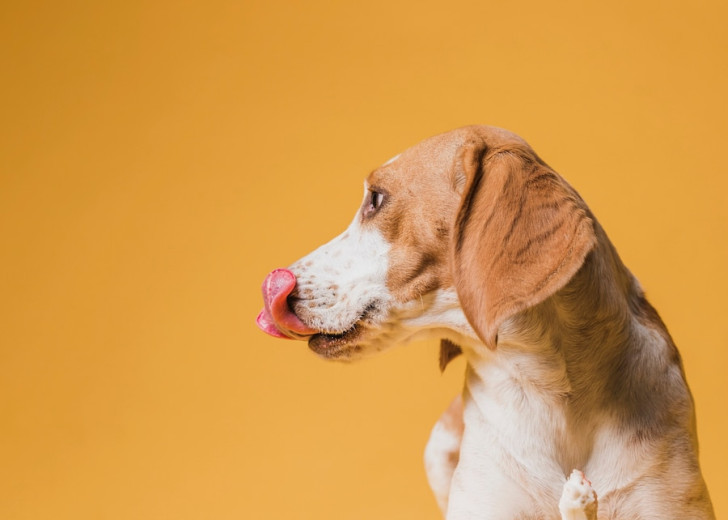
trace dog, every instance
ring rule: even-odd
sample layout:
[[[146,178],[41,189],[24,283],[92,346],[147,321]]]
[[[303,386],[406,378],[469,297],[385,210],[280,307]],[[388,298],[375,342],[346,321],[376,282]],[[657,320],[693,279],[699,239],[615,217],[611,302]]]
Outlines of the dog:
[[[465,387],[436,424],[425,451],[426,472],[438,504],[448,520],[477,519],[506,520],[567,519],[603,520],[714,519],[711,501],[699,467],[694,407],[679,354],[664,324],[582,198],[517,135],[496,127],[468,126],[427,139],[383,164],[366,177],[363,204],[345,232],[288,267],[270,272],[263,285],[265,307],[257,319],[259,327],[273,336],[305,340],[312,351],[326,359],[353,361],[414,339],[441,339],[440,368],[460,353],[466,357]]]

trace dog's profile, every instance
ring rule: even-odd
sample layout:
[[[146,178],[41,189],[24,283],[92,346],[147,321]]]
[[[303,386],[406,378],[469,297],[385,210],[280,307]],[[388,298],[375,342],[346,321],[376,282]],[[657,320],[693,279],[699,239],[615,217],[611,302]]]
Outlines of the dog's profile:
[[[560,519],[617,520],[714,519],[713,509],[699,466],[693,403],[678,351],[660,318],[581,197],[518,136],[496,127],[470,126],[432,137],[409,149],[372,172],[366,180],[363,205],[346,231],[287,268],[273,271],[264,282],[264,307],[257,324],[271,335],[307,340],[311,350],[328,359],[355,360],[415,338],[441,338],[441,366],[462,352],[467,362],[464,388],[434,428],[424,456],[429,480],[446,519]]]

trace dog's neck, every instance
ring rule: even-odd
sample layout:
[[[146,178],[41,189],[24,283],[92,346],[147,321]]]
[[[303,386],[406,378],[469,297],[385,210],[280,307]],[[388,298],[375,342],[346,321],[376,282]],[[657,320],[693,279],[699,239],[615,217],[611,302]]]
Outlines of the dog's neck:
[[[614,393],[611,387],[616,383],[605,378],[615,370],[607,370],[604,366],[618,363],[633,333],[633,300],[643,298],[638,283],[622,263],[610,242],[598,226],[599,240],[579,271],[566,286],[542,303],[510,319],[500,328],[497,348],[493,352],[484,347],[464,349],[468,364],[465,393],[477,404],[471,414],[484,415],[476,420],[497,426],[497,418],[485,416],[505,407],[515,413],[511,417],[525,418],[521,428],[537,428],[544,444],[560,455],[565,472],[584,465],[592,446],[591,435],[613,405]]]

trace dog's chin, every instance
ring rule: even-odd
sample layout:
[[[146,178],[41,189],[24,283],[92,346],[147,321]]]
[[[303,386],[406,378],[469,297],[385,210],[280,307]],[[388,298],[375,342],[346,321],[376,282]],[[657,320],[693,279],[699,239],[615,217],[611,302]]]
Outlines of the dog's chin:
[[[323,358],[344,361],[358,359],[366,356],[366,345],[372,338],[372,333],[378,328],[376,316],[379,312],[376,302],[372,302],[362,311],[358,319],[346,331],[339,333],[332,333],[322,332],[315,334],[309,338],[308,345],[311,350]]]
[[[365,329],[361,324],[357,323],[352,328],[341,334],[333,334],[319,333],[314,335],[309,338],[308,343],[309,348],[318,355],[326,359],[347,360],[360,357],[362,349],[361,343],[366,335]]]

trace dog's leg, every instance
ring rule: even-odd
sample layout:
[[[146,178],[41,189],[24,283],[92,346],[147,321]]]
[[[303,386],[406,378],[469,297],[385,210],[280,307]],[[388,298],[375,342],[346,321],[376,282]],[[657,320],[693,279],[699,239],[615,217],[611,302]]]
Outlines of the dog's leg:
[[[597,508],[598,504],[596,495],[589,482],[581,471],[574,470],[564,486],[562,495],[559,504],[559,508],[562,516],[562,520],[597,520]]]
[[[463,432],[463,404],[461,396],[457,396],[452,402],[434,426],[425,450],[424,456],[426,472],[429,483],[439,507],[444,515],[446,514],[452,478],[459,460],[460,448]]]

